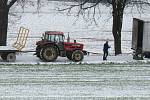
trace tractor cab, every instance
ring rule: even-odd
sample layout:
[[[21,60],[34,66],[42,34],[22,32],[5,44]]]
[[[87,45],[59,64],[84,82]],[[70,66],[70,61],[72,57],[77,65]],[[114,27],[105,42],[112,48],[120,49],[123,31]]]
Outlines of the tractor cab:
[[[42,40],[50,42],[64,42],[64,36],[63,32],[49,31],[47,31],[47,33],[46,31],[44,35],[43,33]]]

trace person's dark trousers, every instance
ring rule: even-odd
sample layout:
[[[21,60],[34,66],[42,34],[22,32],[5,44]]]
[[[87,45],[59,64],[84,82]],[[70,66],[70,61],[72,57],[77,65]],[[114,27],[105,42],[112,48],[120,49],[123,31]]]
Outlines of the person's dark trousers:
[[[104,51],[103,58],[103,60],[107,60],[108,52],[109,51]]]

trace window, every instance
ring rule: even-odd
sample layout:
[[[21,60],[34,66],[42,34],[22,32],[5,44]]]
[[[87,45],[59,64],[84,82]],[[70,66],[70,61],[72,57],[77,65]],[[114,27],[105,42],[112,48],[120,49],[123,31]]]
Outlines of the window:
[[[55,38],[55,42],[60,42],[59,35],[56,35]]]
[[[64,42],[64,37],[65,36],[61,35],[59,37],[60,42]]]
[[[43,39],[48,40],[48,34],[45,34],[45,38]]]
[[[45,39],[52,42],[64,42],[64,36],[62,35],[56,35],[52,34],[54,35],[46,34],[45,35]]]
[[[55,42],[55,35],[49,35],[49,39],[51,42]]]

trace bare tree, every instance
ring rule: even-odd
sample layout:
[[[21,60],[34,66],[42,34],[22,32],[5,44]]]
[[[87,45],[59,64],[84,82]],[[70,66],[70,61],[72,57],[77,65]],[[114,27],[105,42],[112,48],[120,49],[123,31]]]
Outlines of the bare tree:
[[[0,0],[0,46],[6,46],[7,36],[8,21],[8,16],[10,8],[16,3],[20,3],[18,4],[22,5],[22,8],[24,6],[26,2],[25,1],[27,0]],[[40,0],[37,0],[38,5],[40,2]]]
[[[78,2],[78,4],[69,5],[69,6],[63,9],[58,10],[61,11],[68,10],[69,13],[73,8],[78,7],[80,8],[78,12],[78,14],[81,14],[81,12],[86,11],[90,9],[93,9],[93,15],[94,17],[95,13],[96,6],[98,6],[102,3],[108,7],[111,7],[112,9],[113,24],[112,28],[112,32],[114,39],[114,43],[115,55],[121,54],[122,53],[121,46],[121,35],[123,20],[124,9],[127,7],[131,6],[134,7],[138,7],[136,8],[140,10],[144,7],[143,6],[147,5],[150,6],[149,0],[73,0],[71,1]],[[94,21],[96,20],[93,17]],[[86,5],[88,4],[90,3],[90,5]]]

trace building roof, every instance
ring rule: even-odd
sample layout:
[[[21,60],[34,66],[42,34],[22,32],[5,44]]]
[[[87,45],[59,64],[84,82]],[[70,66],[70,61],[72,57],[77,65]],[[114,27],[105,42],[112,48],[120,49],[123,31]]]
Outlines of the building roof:
[[[144,22],[150,22],[150,18],[148,17],[144,17],[146,18],[143,17],[141,18],[134,18],[134,19],[143,21]]]

